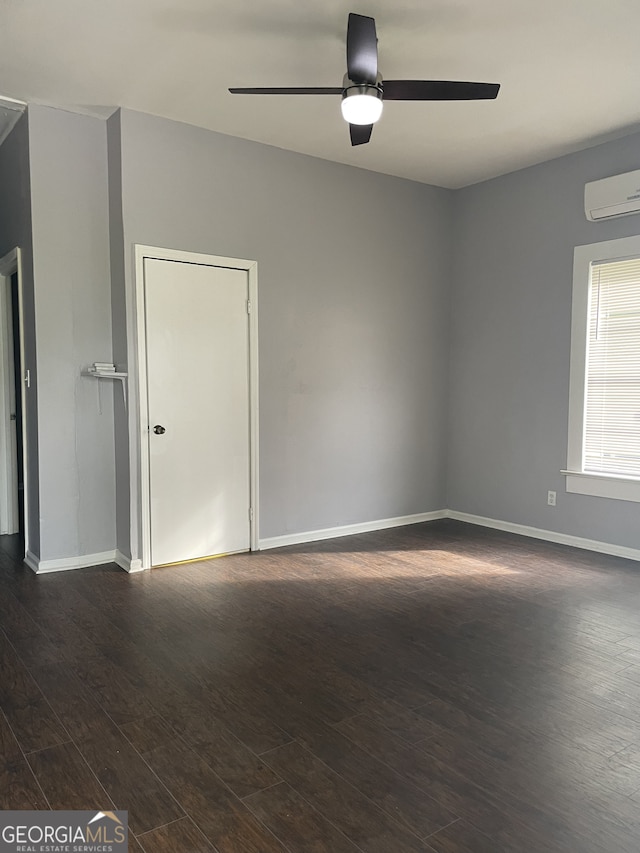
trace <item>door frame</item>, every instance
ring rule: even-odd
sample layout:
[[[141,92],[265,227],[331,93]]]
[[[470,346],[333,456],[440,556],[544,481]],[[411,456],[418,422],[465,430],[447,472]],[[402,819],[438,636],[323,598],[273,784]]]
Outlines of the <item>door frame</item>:
[[[22,261],[22,254],[19,246],[0,258],[0,285],[2,302],[7,305],[6,289],[11,287],[11,276],[17,274],[18,280],[18,322],[20,370],[21,381],[20,386],[20,400],[22,420],[22,465],[23,487],[23,533],[25,556],[29,550],[29,498],[28,491],[27,390],[30,385],[30,376],[25,364],[24,305]],[[1,369],[4,380],[0,393],[4,394],[5,405],[9,403],[10,393],[6,380],[8,367],[6,355],[6,346],[2,346],[0,357],[2,364]],[[7,465],[17,466],[17,460],[9,457],[12,452],[10,441],[4,441],[2,451]],[[3,322],[11,324],[11,318],[3,315]]]
[[[247,273],[249,301],[248,312],[249,336],[249,428],[250,450],[250,504],[249,513],[250,535],[250,551],[259,549],[259,407],[258,384],[258,311],[257,262],[253,261],[135,244],[135,285],[137,380],[137,406],[132,406],[136,427],[137,444],[140,463],[138,475],[132,468],[132,486],[136,484],[139,491],[141,512],[141,560],[143,569],[151,568],[150,466],[148,436],[149,429],[147,387],[146,326],[144,292],[144,259],[152,259],[240,270]]]
[[[19,533],[18,486],[17,431],[14,439],[14,432],[10,419],[13,408],[17,414],[17,407],[21,403],[16,399],[17,393],[15,370],[17,366],[21,377],[21,367],[14,365],[14,340],[11,277],[2,277],[0,285],[0,457],[3,462],[3,475],[0,479],[0,535]],[[13,414],[14,422],[17,415]]]

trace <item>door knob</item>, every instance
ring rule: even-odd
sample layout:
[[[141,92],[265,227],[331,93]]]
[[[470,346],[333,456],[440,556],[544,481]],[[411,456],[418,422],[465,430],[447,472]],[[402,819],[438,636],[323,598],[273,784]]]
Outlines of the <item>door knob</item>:
[[[161,425],[155,425],[153,428],[153,432],[157,435],[161,435],[165,433],[166,431],[165,427]]]

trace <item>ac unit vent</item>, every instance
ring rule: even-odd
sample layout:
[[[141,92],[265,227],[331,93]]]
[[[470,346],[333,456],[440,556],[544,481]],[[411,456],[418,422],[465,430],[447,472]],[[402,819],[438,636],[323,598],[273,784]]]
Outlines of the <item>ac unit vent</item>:
[[[610,218],[628,215],[640,212],[640,170],[630,172],[585,184],[585,213],[588,220],[593,221],[599,221]]]

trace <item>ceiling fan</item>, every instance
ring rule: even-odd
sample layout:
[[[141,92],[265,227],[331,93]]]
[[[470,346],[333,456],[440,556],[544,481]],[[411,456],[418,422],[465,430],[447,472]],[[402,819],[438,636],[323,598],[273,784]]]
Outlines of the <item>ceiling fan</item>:
[[[432,101],[496,99],[500,84],[452,81],[384,80],[378,70],[377,41],[375,19],[350,12],[348,19],[346,48],[347,58],[347,70],[342,87],[232,88],[228,91],[233,94],[278,95],[342,95],[342,115],[350,126],[351,144],[354,146],[369,143],[374,123],[381,117],[383,100]]]

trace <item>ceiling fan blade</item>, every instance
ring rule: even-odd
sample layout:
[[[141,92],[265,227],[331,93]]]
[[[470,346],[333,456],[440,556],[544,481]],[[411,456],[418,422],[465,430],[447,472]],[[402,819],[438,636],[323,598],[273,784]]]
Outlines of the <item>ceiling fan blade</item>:
[[[376,83],[378,71],[377,42],[375,19],[354,13],[350,13],[348,18],[347,37],[347,70],[348,78],[356,83]]]
[[[448,81],[391,80],[384,80],[383,85],[383,95],[385,100],[445,101],[455,100],[496,99],[501,84]]]
[[[368,143],[370,140],[373,128],[373,125],[358,125],[350,124],[350,134],[352,147]]]
[[[339,87],[303,87],[275,88],[229,88],[229,92],[233,94],[275,95],[342,95],[343,89]]]

